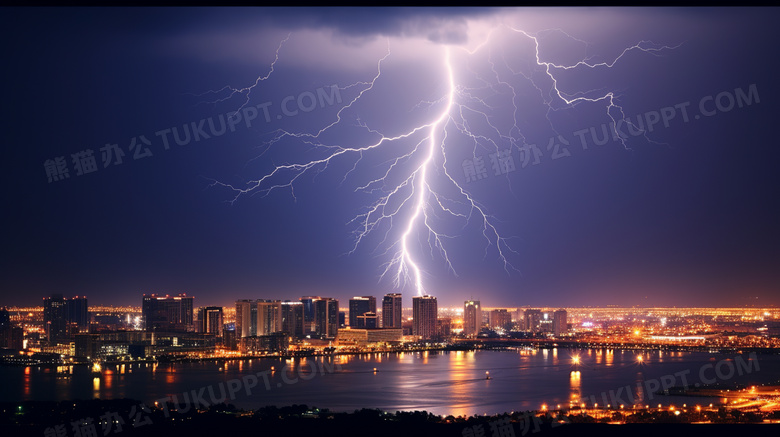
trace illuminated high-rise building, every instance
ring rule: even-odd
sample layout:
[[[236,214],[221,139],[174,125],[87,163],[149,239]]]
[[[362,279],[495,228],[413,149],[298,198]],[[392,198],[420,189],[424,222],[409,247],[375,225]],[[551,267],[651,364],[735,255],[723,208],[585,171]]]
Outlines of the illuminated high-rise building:
[[[180,294],[176,296],[160,296],[153,294],[149,295],[143,294],[142,315],[146,331],[189,332],[193,327],[193,309],[194,297],[184,294]]]
[[[82,296],[77,296],[70,299],[66,299],[67,318],[69,323],[75,324],[80,328],[87,328],[90,321],[87,298]]]
[[[236,300],[236,338],[240,338],[269,335],[284,331],[283,302],[279,300],[272,300],[260,299],[256,300],[246,299]],[[301,312],[303,308],[301,305]]]
[[[62,294],[54,294],[48,298],[44,298],[43,308],[44,316],[44,326],[47,338],[51,342],[61,339],[67,336],[68,332],[73,332],[69,327],[75,327],[76,332],[88,330],[89,320],[89,316],[87,298],[77,296],[71,299],[64,298]]]
[[[537,309],[528,309],[524,311],[525,326],[525,330],[533,333],[537,333],[541,331],[541,326],[542,314],[541,310]]]
[[[464,302],[463,329],[463,334],[467,336],[474,336],[480,333],[482,321],[482,313],[480,301],[469,300]]]
[[[198,332],[213,335],[220,337],[223,335],[223,322],[224,316],[222,307],[211,306],[207,307],[202,307],[198,309]]]
[[[235,323],[228,323],[223,325],[222,345],[229,350],[233,350],[237,349],[238,343],[240,336],[237,336],[237,332]]]
[[[509,331],[512,325],[511,314],[508,310],[504,309],[496,309],[489,312],[489,325],[492,330],[499,330]]]
[[[376,313],[376,298],[373,296],[356,296],[349,300],[349,323],[350,327],[356,327],[358,323],[357,317],[369,312]]]
[[[282,311],[282,331],[288,334],[287,335],[297,339],[304,337],[304,304],[301,302],[295,302],[285,301],[281,303]]]
[[[44,298],[43,308],[44,324],[45,331],[48,341],[52,342],[65,334],[67,322],[66,315],[65,301],[62,294],[54,294],[48,298]]]
[[[555,336],[560,336],[565,334],[568,332],[567,317],[567,313],[564,309],[559,309],[553,313],[553,331]]]
[[[319,298],[314,301],[315,313],[315,334],[322,337],[329,338],[335,338],[338,331],[338,317],[339,311],[338,300],[326,297],[324,298]]]
[[[257,335],[257,320],[256,316],[257,310],[256,304],[253,300],[244,299],[236,301],[236,321],[235,330],[237,339]]]
[[[436,297],[428,295],[418,296],[413,297],[413,315],[412,334],[421,337],[421,339],[430,339],[436,336],[437,332],[437,301]]]
[[[282,302],[278,300],[256,300],[257,311],[257,335],[268,335],[280,332],[282,331]]]
[[[315,320],[315,306],[314,302],[321,298],[318,296],[305,296],[300,298],[300,302],[303,304],[304,320],[304,335],[312,334],[316,331]]]
[[[382,307],[382,328],[402,328],[402,295],[399,293],[390,293],[383,296]]]

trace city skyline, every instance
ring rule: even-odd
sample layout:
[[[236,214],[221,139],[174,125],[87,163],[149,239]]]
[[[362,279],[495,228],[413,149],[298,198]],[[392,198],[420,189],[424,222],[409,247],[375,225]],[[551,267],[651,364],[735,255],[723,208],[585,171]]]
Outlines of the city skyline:
[[[578,305],[546,303],[533,304],[517,302],[504,304],[493,302],[488,305],[481,305],[486,309],[514,308],[519,309],[524,308],[528,309],[541,308],[547,309],[564,308],[579,308],[583,309],[592,308],[639,309],[664,308],[672,309],[677,308],[699,308],[703,309],[714,308],[765,308],[769,309],[779,308],[780,304],[759,304],[751,302],[732,305],[715,305],[704,303],[697,305],[660,305],[649,303],[642,305],[591,304],[583,305]],[[268,295],[261,298],[250,299],[245,296],[235,298],[211,299],[206,302],[198,302],[194,304],[194,308],[221,307],[233,307],[237,301],[273,300],[281,303],[298,302],[311,295],[306,294],[282,299],[278,296]],[[89,307],[115,307],[142,308],[140,300],[145,293],[139,293],[136,300],[127,303],[107,302],[96,302]],[[29,304],[16,305],[0,302],[0,308],[25,308],[44,307],[36,302],[47,299],[51,296],[31,299]],[[389,294],[397,294],[402,296],[402,308],[410,311],[413,307],[411,299],[415,296],[401,293],[390,292],[383,295],[379,294],[371,297],[380,298]],[[440,304],[439,308],[463,308],[465,301],[461,299],[449,304]],[[344,299],[332,297],[343,304],[339,308],[345,310],[349,309],[349,298]],[[65,299],[78,298],[88,299],[85,295],[79,296],[60,293],[53,293],[52,295],[61,294]],[[187,295],[187,293],[153,293],[157,296],[166,296]],[[377,303],[377,314],[382,314],[382,306]],[[470,297],[466,302],[473,301],[479,303],[479,299]],[[195,300],[197,296],[190,295]],[[451,299],[457,299],[456,295]]]

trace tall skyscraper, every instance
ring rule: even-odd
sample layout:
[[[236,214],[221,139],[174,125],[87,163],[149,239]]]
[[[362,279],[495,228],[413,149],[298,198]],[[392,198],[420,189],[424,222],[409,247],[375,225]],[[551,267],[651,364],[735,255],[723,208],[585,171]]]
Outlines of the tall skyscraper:
[[[65,307],[65,300],[62,294],[54,294],[48,298],[44,298],[43,306],[44,326],[47,338],[51,343],[65,334],[67,322],[66,317],[67,311]]]
[[[553,331],[555,336],[560,336],[568,332],[567,321],[567,313],[564,309],[559,309],[553,313]]]
[[[202,307],[198,309],[198,325],[199,327],[198,332],[206,334],[216,335],[216,336],[221,337],[223,333],[223,322],[224,316],[223,311],[223,307],[210,306],[208,307]]]
[[[525,325],[525,330],[533,333],[537,333],[541,331],[541,326],[542,314],[541,310],[537,309],[528,309],[524,311]]]
[[[480,301],[469,300],[464,302],[463,334],[467,336],[474,336],[480,333],[482,322],[482,313]]]
[[[193,309],[194,297],[181,294],[173,297],[169,296],[158,296],[154,294],[148,295],[144,294],[142,305],[142,317],[147,331],[154,331],[185,332],[191,330],[193,323]]]
[[[89,315],[87,298],[85,297],[76,296],[76,297],[66,300],[67,318],[69,323],[75,323],[80,328],[85,328],[89,326]]]
[[[257,335],[268,335],[280,332],[282,331],[282,308],[281,301],[277,300],[257,300]]]
[[[412,334],[421,337],[421,339],[430,339],[437,335],[437,301],[436,297],[428,295],[423,296],[417,296],[413,297],[413,315]]]
[[[48,341],[55,341],[66,336],[68,332],[68,326],[73,325],[81,330],[86,330],[89,323],[89,318],[88,305],[86,297],[77,297],[70,299],[63,298],[63,294],[54,294],[48,298],[44,298],[44,323]]]
[[[382,307],[382,316],[383,328],[402,328],[402,295],[399,293],[390,293],[383,296]]]
[[[282,331],[288,334],[288,336],[298,339],[304,337],[304,304],[301,302],[295,302],[285,301],[281,303],[282,311]]]
[[[304,318],[304,336],[316,332],[315,317],[315,304],[314,302],[321,298],[318,296],[305,296],[300,298],[301,303],[303,304]]]
[[[315,311],[315,323],[316,329],[315,334],[327,338],[335,338],[338,330],[338,317],[339,311],[338,300],[325,297],[314,301]]]
[[[356,296],[349,300],[349,321],[350,327],[356,327],[358,323],[357,321],[357,317],[369,312],[376,313],[376,298],[373,296]]]
[[[257,308],[254,300],[242,299],[236,301],[236,336],[238,339],[257,335],[257,322],[256,318]]]
[[[232,350],[237,349],[238,342],[240,336],[237,336],[236,325],[233,323],[228,323],[223,325],[222,343],[227,349]]]

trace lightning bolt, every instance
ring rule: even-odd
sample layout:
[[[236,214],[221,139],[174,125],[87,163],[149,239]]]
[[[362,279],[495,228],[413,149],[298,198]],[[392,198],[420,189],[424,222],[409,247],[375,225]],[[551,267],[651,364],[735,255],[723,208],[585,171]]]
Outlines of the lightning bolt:
[[[420,102],[416,108],[438,108],[430,119],[395,135],[385,135],[357,118],[355,126],[377,139],[356,148],[325,142],[325,134],[337,126],[344,124],[349,110],[354,109],[382,77],[382,65],[391,56],[389,40],[386,54],[377,61],[376,73],[371,80],[353,83],[338,89],[360,88],[358,94],[339,108],[333,121],[312,132],[274,131],[265,145],[266,151],[281,141],[297,141],[321,152],[322,156],[316,159],[273,166],[272,170],[242,187],[214,180],[209,185],[228,188],[233,193],[232,204],[245,195],[267,195],[276,189],[289,189],[295,199],[294,184],[304,173],[325,171],[332,162],[354,158],[351,168],[345,172],[342,183],[357,169],[365,156],[385,149],[395,152],[378,176],[354,189],[377,196],[374,202],[347,223],[355,227],[351,255],[369,235],[385,227],[384,235],[377,248],[384,248],[380,255],[390,259],[382,265],[380,280],[390,275],[395,288],[411,283],[418,295],[427,294],[420,259],[423,243],[414,239],[426,235],[431,258],[438,252],[450,272],[457,276],[444,242],[457,237],[441,230],[441,223],[447,219],[461,221],[464,230],[470,223],[478,223],[485,245],[485,257],[493,249],[505,271],[517,270],[508,259],[510,253],[515,253],[499,230],[497,219],[449,173],[447,158],[448,137],[456,134],[473,143],[475,158],[477,146],[491,147],[500,158],[501,144],[506,144],[528,154],[528,146],[519,124],[518,92],[510,82],[501,78],[497,61],[491,51],[488,60],[493,77],[485,78],[471,71],[483,87],[469,87],[457,84],[452,50],[461,50],[468,57],[488,47],[494,32],[472,51],[457,47],[443,46],[443,83],[447,90],[436,100]],[[506,26],[508,30],[532,40],[535,47],[533,69],[543,72],[549,87],[547,92],[532,72],[528,75],[511,70],[504,59],[503,65],[513,77],[520,75],[534,86],[547,106],[547,118],[549,122],[551,112],[583,103],[603,104],[621,143],[628,149],[625,139],[618,131],[619,121],[626,119],[614,91],[601,92],[594,90],[565,93],[559,83],[557,72],[581,69],[612,69],[628,52],[639,51],[653,55],[672,48],[643,41],[625,49],[610,62],[593,63],[586,59],[567,65],[545,61],[540,51],[540,36]],[[501,88],[512,90],[513,125],[503,131],[495,124],[491,113],[496,109],[479,95],[486,90],[502,95]],[[272,74],[283,44],[289,40],[289,36],[279,44],[269,72],[245,88],[225,87],[211,93],[230,92],[224,101],[238,94],[246,98],[239,110],[249,103],[249,93]],[[481,123],[486,128],[480,133],[471,127]],[[573,40],[582,42],[554,28]]]
[[[250,101],[252,92],[260,83],[269,79],[273,73],[275,66],[279,59],[279,53],[285,43],[289,41],[292,33],[288,33],[287,37],[281,40],[276,50],[274,59],[270,65],[268,73],[262,76],[258,76],[252,85],[240,88],[237,88],[227,85],[218,90],[210,90],[203,93],[193,94],[195,93],[184,93],[194,97],[201,97],[209,95],[224,95],[224,97],[219,97],[209,101],[203,101],[198,103],[205,103],[213,105],[230,100],[236,95],[240,95],[244,97],[244,102],[234,111],[228,114],[229,119],[233,117],[247,105]]]
[[[650,41],[642,41],[632,46],[625,48],[612,62],[589,63],[587,59],[579,61],[571,65],[557,64],[541,60],[539,44],[539,38],[519,29],[508,27],[512,31],[523,35],[534,41],[536,64],[543,67],[547,76],[553,83],[551,90],[566,106],[572,106],[582,102],[598,103],[603,101],[607,102],[606,109],[606,115],[611,119],[614,137],[619,139],[625,149],[629,149],[626,142],[626,138],[618,129],[619,121],[623,121],[642,132],[645,139],[650,142],[654,142],[646,134],[644,130],[634,125],[626,117],[622,107],[616,103],[616,94],[611,91],[596,97],[585,97],[584,95],[570,96],[562,92],[558,87],[558,81],[553,73],[554,70],[572,70],[579,67],[591,69],[604,68],[611,68],[627,54],[633,51],[641,51],[658,57],[662,51],[677,49],[681,44],[674,46],[659,46]],[[620,118],[616,119],[610,110],[615,110],[620,114]],[[561,32],[568,37],[578,41],[583,42],[558,29],[553,29]],[[549,110],[553,110],[551,100],[547,102]]]

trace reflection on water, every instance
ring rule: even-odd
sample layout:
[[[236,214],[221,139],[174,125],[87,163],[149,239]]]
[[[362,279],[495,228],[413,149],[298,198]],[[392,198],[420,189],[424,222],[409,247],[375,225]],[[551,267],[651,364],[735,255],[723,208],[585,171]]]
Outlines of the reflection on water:
[[[111,398],[111,390],[113,381],[114,373],[111,369],[107,369],[102,373],[103,379],[103,383],[105,384],[106,394],[105,398]]]
[[[24,370],[24,395],[26,400],[29,396],[31,392],[31,383],[30,378],[31,368],[29,367],[25,367]]]
[[[40,368],[22,368],[0,367],[0,402],[12,402],[21,399],[46,400],[129,398],[150,402],[172,395],[178,395],[210,386],[219,393],[218,384],[267,370],[268,386],[261,380],[248,396],[243,389],[232,403],[240,408],[257,408],[267,405],[304,404],[339,411],[351,411],[362,408],[378,408],[386,410],[425,410],[437,414],[467,415],[536,409],[543,404],[551,406],[599,402],[605,405],[613,400],[601,395],[624,387],[621,398],[628,409],[633,404],[668,405],[673,402],[694,404],[703,400],[683,400],[647,393],[645,381],[687,370],[691,385],[703,365],[710,365],[729,356],[704,353],[614,351],[610,349],[576,350],[558,348],[549,350],[414,352],[394,354],[349,355],[288,361],[276,358],[247,361],[178,363],[174,364],[125,364],[104,366],[100,376],[96,378],[87,366]],[[761,356],[761,370],[732,382],[769,383],[780,379],[780,356]],[[295,371],[281,375],[285,366]]]
[[[570,397],[569,401],[570,405],[579,403],[581,398],[581,371],[575,370],[570,372]]]
[[[645,395],[643,385],[644,380],[645,380],[641,371],[636,373],[636,378],[634,386],[635,389],[634,394],[634,405],[641,405]]]
[[[450,396],[453,402],[450,414],[454,416],[467,415],[469,411],[467,407],[468,397],[468,388],[466,383],[469,378],[467,370],[469,366],[469,362],[473,363],[473,352],[460,351],[456,351],[450,354],[450,362],[449,373],[454,383],[450,385]]]

